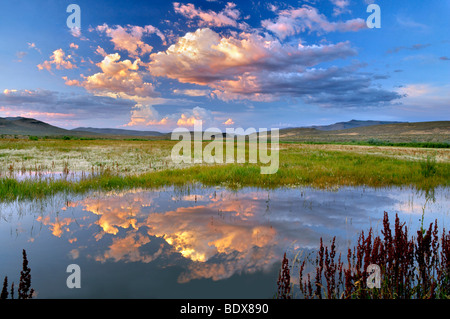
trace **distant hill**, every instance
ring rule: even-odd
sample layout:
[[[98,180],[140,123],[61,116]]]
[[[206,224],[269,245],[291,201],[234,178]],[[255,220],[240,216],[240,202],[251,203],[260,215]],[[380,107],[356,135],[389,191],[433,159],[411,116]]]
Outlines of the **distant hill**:
[[[1,118],[0,116],[0,134],[9,135],[32,135],[39,136],[62,135],[67,135],[71,131],[57,127],[35,119],[30,118],[18,117],[13,117]]]
[[[109,135],[120,135],[141,136],[162,136],[167,134],[156,131],[149,131],[129,130],[125,129],[103,128],[81,127],[79,127],[72,130],[73,131],[80,131],[94,133]]]
[[[100,138],[124,138],[132,136],[149,137],[163,137],[167,134],[154,131],[139,131],[118,129],[79,128],[71,130],[60,128],[32,118],[18,117],[6,117],[4,118],[0,117],[0,135],[35,136],[55,136],[57,137],[66,136]]]
[[[319,130],[315,128],[296,128],[280,129],[280,141],[291,141],[334,142],[357,141],[380,140],[394,142],[450,142],[450,121],[433,121],[431,122],[418,122],[410,123],[404,122],[388,124],[372,125],[336,130]]]
[[[314,128],[323,131],[330,131],[348,129],[360,127],[371,126],[375,125],[394,124],[401,123],[403,122],[389,121],[384,121],[362,120],[356,120],[352,119],[352,120],[345,122],[338,122],[334,124],[321,126],[311,126],[311,128]]]
[[[280,129],[280,142],[339,142],[376,140],[394,142],[439,142],[450,143],[450,121],[418,122],[411,123],[402,122],[362,121],[353,120],[346,122],[341,122],[329,125],[310,127],[290,128]],[[10,135],[29,136],[64,136],[106,138],[128,138],[161,139],[170,139],[170,133],[163,133],[155,131],[144,131],[120,129],[80,127],[73,130],[63,129],[35,119],[19,117],[0,118],[0,135],[6,136]]]

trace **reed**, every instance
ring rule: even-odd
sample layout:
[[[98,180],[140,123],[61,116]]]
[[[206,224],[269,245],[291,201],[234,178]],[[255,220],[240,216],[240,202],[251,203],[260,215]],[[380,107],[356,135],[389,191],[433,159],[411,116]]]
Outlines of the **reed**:
[[[442,150],[435,154],[425,150],[399,150],[388,148],[368,148],[327,145],[312,145],[280,144],[279,170],[274,175],[260,175],[260,164],[209,164],[176,166],[170,159],[170,151],[175,142],[169,141],[65,141],[47,141],[27,141],[0,143],[0,152],[6,156],[0,156],[0,200],[30,199],[50,195],[62,191],[81,193],[91,190],[108,190],[112,188],[156,187],[174,185],[187,185],[201,183],[208,186],[226,186],[231,188],[250,187],[267,188],[305,186],[320,188],[332,188],[342,186],[361,186],[378,187],[403,186],[426,190],[441,186],[446,187],[450,185],[450,164],[446,150]],[[41,178],[31,178],[19,179],[17,173],[29,173]],[[46,174],[60,171],[61,178],[45,178]],[[72,178],[81,175],[80,179]]]

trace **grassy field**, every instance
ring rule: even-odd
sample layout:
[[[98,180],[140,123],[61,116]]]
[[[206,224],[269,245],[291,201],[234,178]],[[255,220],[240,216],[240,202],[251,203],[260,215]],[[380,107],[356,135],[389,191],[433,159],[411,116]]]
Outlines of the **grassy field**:
[[[289,141],[323,143],[328,143],[332,141],[336,143],[370,144],[379,145],[396,145],[425,146],[428,142],[429,146],[436,145],[449,147],[450,141],[450,121],[436,121],[434,122],[400,123],[369,126],[329,131],[321,131],[305,128],[296,128],[280,130],[280,140]]]
[[[446,149],[352,145],[280,143],[280,161],[278,173],[271,175],[260,175],[260,164],[174,164],[170,159],[171,150],[177,141],[81,140],[0,140],[0,199],[5,200],[42,197],[62,191],[80,193],[95,189],[120,189],[138,187],[155,187],[196,183],[213,186],[219,185],[235,188],[250,186],[269,188],[284,186],[309,186],[321,188],[330,188],[342,186],[359,186],[364,185],[374,187],[399,186],[411,186],[421,189],[427,189],[439,186],[448,186],[450,179],[450,150]],[[17,177],[22,175],[37,176],[47,173],[69,174],[83,172],[82,178],[77,179],[65,178],[34,178],[22,179]]]

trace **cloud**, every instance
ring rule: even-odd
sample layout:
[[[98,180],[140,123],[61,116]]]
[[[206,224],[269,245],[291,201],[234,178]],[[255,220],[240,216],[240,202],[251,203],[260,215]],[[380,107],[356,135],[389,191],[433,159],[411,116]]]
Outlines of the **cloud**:
[[[427,117],[432,112],[440,115],[443,120],[450,116],[449,110],[450,100],[450,85],[437,85],[429,83],[411,83],[403,86],[397,89],[397,92],[403,96],[401,103],[397,108],[402,115],[406,112],[411,116],[415,116],[423,121],[423,118]]]
[[[130,121],[124,126],[191,126],[195,118],[215,123],[215,118],[209,110],[199,107],[176,111],[161,116],[154,105],[167,102],[156,89],[154,78],[166,78],[192,85],[185,88],[170,87],[166,92],[176,95],[216,98],[224,101],[243,100],[266,102],[287,98],[300,99],[304,102],[327,107],[356,107],[385,105],[401,96],[397,93],[376,87],[373,83],[378,77],[369,73],[360,73],[360,67],[328,66],[330,62],[356,56],[357,52],[348,41],[328,44],[305,44],[297,37],[284,41],[287,37],[297,35],[303,32],[315,32],[319,33],[356,31],[366,28],[365,20],[360,19],[332,22],[314,7],[307,5],[297,8],[289,7],[283,10],[273,5],[269,6],[276,17],[261,21],[262,28],[253,28],[241,21],[246,19],[234,3],[229,2],[220,11],[204,10],[190,3],[184,4],[176,2],[172,5],[175,12],[181,15],[191,23],[201,27],[180,37],[165,50],[154,52],[154,48],[146,39],[154,34],[166,45],[166,34],[170,39],[170,30],[164,34],[158,29],[150,25],[109,25],[105,23],[89,29],[111,41],[115,52],[109,53],[99,45],[92,46],[94,53],[102,60],[95,64],[99,69],[76,77],[63,76],[66,85],[81,87],[94,96],[128,101]],[[62,49],[54,50],[50,59],[38,65],[39,70],[70,69],[77,67],[72,56],[66,55]],[[349,0],[331,0],[337,15],[348,12]],[[220,125],[231,125],[233,121],[228,114],[217,119]],[[229,29],[219,33],[211,28],[225,28]],[[69,48],[78,49],[78,45],[72,42]],[[165,83],[174,84],[170,81],[164,81],[161,88],[166,89]],[[85,59],[81,58],[80,67],[84,65]]]
[[[326,69],[316,68],[309,69],[304,72],[264,72],[258,76],[253,76],[246,73],[235,80],[222,81],[217,86],[219,90],[213,92],[223,99],[248,99],[257,101],[272,100],[285,96],[301,98],[304,102],[325,107],[361,107],[385,105],[401,97],[398,93],[374,87],[372,83],[376,76],[356,72],[359,66],[350,66],[348,67],[331,67]]]
[[[123,126],[130,127],[135,126],[140,127],[153,126],[167,129],[170,128],[174,128],[178,126],[183,127],[194,127],[194,120],[201,120],[204,127],[210,127],[216,125],[215,119],[211,111],[197,106],[191,109],[187,109],[177,112],[171,114],[167,114],[163,116],[151,105],[147,105],[137,104],[131,112],[130,122]]]
[[[412,19],[412,18],[399,15],[396,18],[397,24],[404,28],[406,28],[410,29],[410,28],[414,29],[418,29],[424,31],[429,29],[429,26],[417,22]]]
[[[39,89],[35,90],[25,90],[5,89],[0,95],[0,102],[1,112],[9,116],[17,116],[32,117],[43,120],[51,120],[60,119],[76,121],[77,120],[88,120],[94,118],[101,118],[105,119],[112,118],[121,118],[129,116],[130,110],[136,103],[132,101],[101,96],[95,96],[88,94],[71,94]]]
[[[232,125],[236,123],[230,118],[229,118],[224,122],[221,124],[228,125]]]
[[[245,23],[240,23],[236,22],[241,18],[240,10],[236,9],[236,4],[229,2],[226,5],[224,9],[217,13],[211,10],[207,11],[204,11],[198,8],[194,5],[190,3],[186,4],[181,4],[177,2],[174,2],[174,11],[178,13],[191,20],[197,19],[197,26],[218,27],[224,27],[228,26],[235,27],[243,29],[247,26]]]
[[[84,36],[83,36],[81,32],[81,28],[75,27],[73,27],[69,29],[69,33],[74,37],[78,38],[80,40],[85,41],[89,40]]]
[[[214,121],[211,113],[209,110],[197,106],[192,109],[193,110],[183,112],[177,121],[177,125],[183,127],[193,127],[196,120],[198,121],[202,121],[202,125],[207,127],[212,125]]]
[[[141,126],[141,127],[148,126],[166,126],[169,122],[169,117],[161,117],[159,113],[153,106],[149,105],[136,104],[132,110],[130,120],[127,124],[123,125],[126,127]]]
[[[37,47],[35,43],[33,42],[29,43],[31,42],[26,43],[28,44],[28,48],[33,49],[39,52],[40,54],[41,52],[42,51],[38,48]]]
[[[129,99],[137,101],[141,98],[155,97],[159,96],[152,83],[145,82],[142,75],[138,71],[142,61],[138,58],[133,62],[127,59],[120,62],[121,56],[117,53],[105,55],[103,60],[96,64],[102,71],[86,77],[84,77],[84,81],[72,80],[66,80],[66,85],[71,85],[82,86],[88,91],[97,95],[102,95]]]
[[[158,29],[150,25],[144,26],[145,27],[128,25],[124,27],[117,25],[113,27],[110,27],[106,24],[95,27],[97,31],[104,33],[111,38],[111,42],[114,43],[114,50],[126,51],[130,56],[135,58],[143,56],[150,53],[154,48],[150,45],[145,43],[142,39],[145,36],[155,34],[160,37],[164,44],[166,40],[163,33]]]
[[[276,35],[281,39],[308,31],[315,31],[319,33],[357,31],[367,28],[366,21],[360,18],[336,22],[330,22],[325,15],[319,13],[317,9],[307,5],[303,5],[303,7],[295,9],[293,8],[279,11],[275,20],[267,19],[261,22],[262,26]]]
[[[210,84],[215,82],[240,76],[246,72],[266,70],[292,70],[302,71],[307,67],[323,62],[355,55],[356,51],[351,48],[348,42],[344,42],[333,45],[294,46],[281,44],[278,40],[267,35],[263,36],[257,34],[244,32],[235,37],[222,37],[207,27],[187,34],[179,39],[177,43],[172,45],[164,52],[155,53],[150,56],[152,60],[149,64],[149,70],[152,75],[176,79],[182,83],[190,83],[202,85]]]
[[[432,45],[428,43],[426,44],[422,44],[418,43],[420,44],[415,44],[411,46],[407,47],[403,46],[396,47],[392,49],[387,50],[386,53],[397,53],[403,50],[407,50],[412,51],[420,50],[428,47]]]
[[[174,94],[181,95],[185,95],[193,97],[208,96],[212,93],[211,92],[210,90],[190,89],[183,89],[185,90],[178,89],[174,89],[173,92]]]
[[[56,119],[70,119],[75,117],[75,114],[71,113],[60,113],[48,112],[32,111],[34,110],[26,111],[17,111],[19,110],[12,108],[14,107],[0,107],[0,112],[7,116],[16,116],[30,118],[37,118],[53,120]]]
[[[49,60],[37,65],[38,69],[40,70],[47,69],[45,70],[50,71],[53,65],[54,65],[56,69],[60,70],[61,69],[71,69],[76,68],[76,64],[75,66],[70,60],[74,61],[73,60],[71,55],[66,55],[64,51],[61,48],[54,51]]]
[[[140,248],[150,243],[150,238],[147,236],[138,233],[128,232],[125,238],[120,238],[115,237],[112,239],[112,243],[109,247],[103,254],[96,257],[96,261],[99,261],[103,263],[111,259],[115,261],[130,262],[136,262],[149,263],[155,260],[162,254],[162,250],[163,246],[161,245],[158,250],[154,254],[149,254],[141,252]]]
[[[22,62],[23,57],[25,57],[28,53],[23,51],[20,51],[16,52],[17,61],[16,59],[15,62]]]
[[[108,55],[104,49],[102,47],[98,46],[97,47],[97,48],[95,52],[97,54],[103,56],[101,57],[106,57]]]
[[[267,34],[263,35],[245,32],[235,35],[223,37],[209,28],[203,28],[182,37],[165,51],[152,54],[148,69],[152,75],[175,79],[182,83],[190,83],[209,87],[217,98],[227,101],[234,100],[273,101],[283,97],[294,97],[301,98],[307,103],[314,103],[324,106],[361,106],[384,105],[400,97],[397,93],[373,87],[372,82],[378,78],[374,75],[357,73],[361,66],[317,68],[318,64],[338,59],[342,59],[356,55],[356,51],[347,42],[325,45],[312,45],[308,46],[285,44]]]
[[[338,15],[345,13],[351,13],[351,12],[348,8],[350,1],[348,0],[330,0],[330,1],[334,6],[333,11],[333,15],[337,16]]]
[[[46,216],[45,218],[41,215],[42,216],[38,216],[36,220],[44,225],[49,226],[51,230],[53,235],[57,237],[61,237],[64,232],[68,232],[69,231],[69,227],[68,226],[74,222],[75,222],[75,219],[71,218],[55,219],[54,223],[50,220],[50,216]]]

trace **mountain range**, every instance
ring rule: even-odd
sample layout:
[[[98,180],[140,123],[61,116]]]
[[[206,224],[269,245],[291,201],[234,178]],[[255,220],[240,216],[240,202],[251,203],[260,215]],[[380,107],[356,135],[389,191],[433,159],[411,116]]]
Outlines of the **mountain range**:
[[[419,141],[450,142],[450,121],[416,122],[411,123],[407,122],[378,121],[370,120],[353,120],[345,122],[340,122],[328,125],[280,129],[280,141],[339,141],[377,139],[395,141]],[[145,131],[109,128],[80,127],[70,130],[57,127],[33,118],[17,117],[0,118],[0,135],[4,137],[13,136],[38,136],[59,137],[66,136],[100,138],[134,138],[157,139],[170,139],[170,133],[164,133],[156,131]]]

